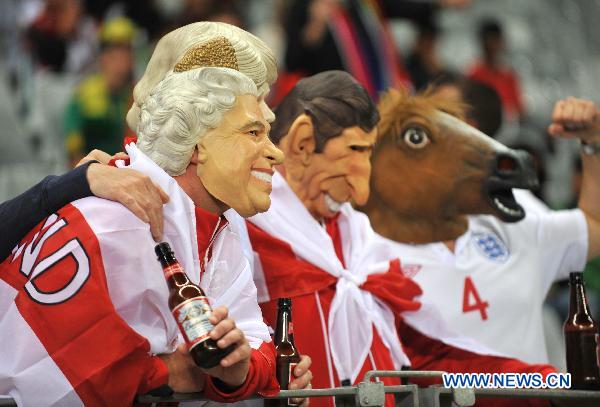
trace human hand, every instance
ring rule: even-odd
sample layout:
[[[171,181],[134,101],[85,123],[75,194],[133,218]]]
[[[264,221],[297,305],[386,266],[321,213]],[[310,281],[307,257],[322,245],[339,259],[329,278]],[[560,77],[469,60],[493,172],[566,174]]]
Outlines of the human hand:
[[[94,150],[78,163],[80,165],[90,160],[97,160],[102,164],[91,164],[87,170],[87,178],[91,192],[98,197],[121,203],[143,221],[150,224],[150,231],[155,241],[161,241],[163,230],[163,216],[162,205],[169,201],[168,195],[147,176],[134,170],[125,168],[117,168],[106,165],[113,158],[123,159],[128,157],[123,152],[111,157],[102,151]]]
[[[216,341],[218,347],[223,349],[228,347],[233,344],[235,349],[220,361],[219,365],[209,369],[203,370],[209,375],[217,378],[229,386],[233,388],[239,387],[245,382],[249,369],[251,354],[251,349],[247,340],[244,334],[236,325],[234,320],[228,317],[228,310],[226,306],[221,306],[214,309],[209,319],[214,326],[210,334],[211,338]]]
[[[311,381],[313,376],[311,371],[309,369],[312,363],[311,358],[307,355],[301,355],[301,360],[294,369],[293,373],[295,377],[295,379],[289,383],[288,388],[290,390],[312,389]],[[304,407],[308,406],[309,402],[308,398],[294,398],[290,399],[290,403],[299,405]]]
[[[583,141],[592,143],[596,143],[600,142],[600,109],[592,101],[570,97],[556,102],[552,116],[552,122],[548,128],[548,132],[554,136],[559,136],[565,138],[578,138]]]
[[[124,152],[120,152],[112,156],[98,149],[94,149],[78,162],[75,167],[77,167],[89,161],[94,160],[106,165],[113,159],[127,159],[128,155]]]
[[[201,392],[204,388],[205,378],[205,374],[194,362],[185,344],[181,344],[177,348],[174,353],[158,355],[166,364],[169,372],[168,385],[176,392],[188,393],[195,392]]]

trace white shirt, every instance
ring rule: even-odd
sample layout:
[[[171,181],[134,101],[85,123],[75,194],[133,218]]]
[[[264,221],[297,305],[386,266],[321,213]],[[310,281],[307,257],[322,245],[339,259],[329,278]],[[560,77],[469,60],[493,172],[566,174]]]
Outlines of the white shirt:
[[[579,210],[572,210],[528,215],[523,221],[512,224],[504,223],[491,216],[470,216],[468,231],[457,239],[454,254],[442,243],[419,245],[397,244],[398,252],[404,272],[413,276],[423,289],[423,299],[436,305],[451,328],[460,333],[471,337],[497,351],[530,363],[547,363],[548,357],[543,336],[542,323],[542,305],[551,284],[558,279],[567,278],[569,272],[582,270],[586,262],[588,241],[587,225],[583,213]]]
[[[543,201],[534,195],[531,191],[524,189],[513,189],[512,191],[516,200],[525,210],[527,215],[534,214],[547,213],[552,211]]]

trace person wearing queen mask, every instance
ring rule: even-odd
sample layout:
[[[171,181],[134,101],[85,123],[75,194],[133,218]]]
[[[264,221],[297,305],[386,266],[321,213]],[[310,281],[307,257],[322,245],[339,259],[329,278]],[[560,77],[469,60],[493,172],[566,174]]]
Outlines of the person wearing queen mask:
[[[134,105],[128,116],[128,124],[138,133],[137,145],[128,144],[129,167],[146,175],[171,197],[164,207],[164,240],[170,244],[190,279],[204,289],[213,307],[211,336],[222,349],[233,344],[235,350],[209,371],[197,368],[186,350],[168,306],[168,289],[154,253],[154,242],[148,226],[119,204],[92,197],[73,201],[35,226],[0,266],[1,338],[0,394],[9,395],[20,405],[131,405],[136,395],[165,385],[177,392],[201,391],[210,400],[228,402],[244,399],[254,394],[271,395],[278,391],[274,368],[274,348],[256,300],[256,289],[236,231],[227,223],[232,209],[246,217],[269,209],[272,170],[284,157],[268,138],[270,113],[263,103],[264,94],[276,75],[273,55],[261,41],[242,30],[220,23],[196,23],[167,34],[157,45],[146,72],[134,92]],[[309,359],[304,357],[296,373],[295,387],[304,388],[310,382]],[[218,222],[207,236],[200,228],[215,217]]]
[[[291,297],[293,301],[294,340],[299,351],[310,355],[313,361],[313,388],[323,388],[354,384],[360,381],[368,370],[391,370],[409,366],[416,370],[442,370],[450,372],[539,372],[544,374],[556,371],[549,365],[528,365],[517,360],[504,358],[469,339],[457,335],[445,326],[436,309],[420,300],[421,289],[415,282],[403,275],[398,258],[390,244],[372,230],[366,215],[353,209],[351,203],[364,204],[369,197],[370,156],[377,138],[378,111],[365,89],[343,71],[328,71],[301,80],[276,109],[271,137],[286,156],[273,177],[272,203],[269,210],[247,219],[247,230],[254,257],[254,278],[265,321],[274,326],[278,297]],[[333,398],[311,398],[311,406],[333,406]],[[514,401],[485,400],[486,405],[510,405]],[[399,384],[398,378],[381,379],[387,385]],[[407,336],[399,337],[396,322],[403,326]],[[386,395],[386,406],[394,406],[394,396]],[[521,404],[538,405],[534,399]]]

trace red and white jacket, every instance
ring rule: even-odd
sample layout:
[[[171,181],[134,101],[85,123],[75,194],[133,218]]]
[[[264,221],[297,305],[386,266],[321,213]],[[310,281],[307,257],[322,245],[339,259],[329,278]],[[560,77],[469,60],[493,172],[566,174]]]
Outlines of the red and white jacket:
[[[153,241],[148,226],[119,204],[96,198],[86,198],[71,203],[45,220],[27,235],[0,268],[0,394],[12,396],[20,406],[131,405],[136,395],[168,383],[167,367],[156,354],[171,353],[182,340],[168,306],[168,290],[160,265],[155,258]],[[279,390],[275,377],[273,345],[256,300],[256,292],[249,264],[244,256],[236,234],[227,225],[213,240],[208,261],[201,276],[200,262],[208,249],[202,226],[206,214],[194,207],[193,203],[175,181],[133,146],[128,146],[131,167],[148,175],[170,195],[170,201],[164,208],[164,240],[169,243],[192,281],[201,285],[213,306],[226,305],[237,326],[244,331],[253,349],[250,370],[245,384],[233,393],[223,394],[208,377],[203,394],[212,400],[226,402],[244,399],[256,393],[271,395]]]

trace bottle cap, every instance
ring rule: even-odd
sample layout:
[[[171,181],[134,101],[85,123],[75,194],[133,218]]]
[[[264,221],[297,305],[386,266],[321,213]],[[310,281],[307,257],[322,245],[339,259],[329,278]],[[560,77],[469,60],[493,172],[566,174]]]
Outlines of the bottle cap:
[[[171,260],[175,260],[174,254],[170,247],[170,245],[166,242],[162,242],[155,246],[155,252],[158,257],[158,260],[164,259]]]
[[[287,308],[291,307],[292,303],[292,302],[291,298],[279,298],[278,303],[278,307],[287,307]]]
[[[571,272],[569,276],[570,285],[571,284],[582,284],[584,281],[582,272]]]

